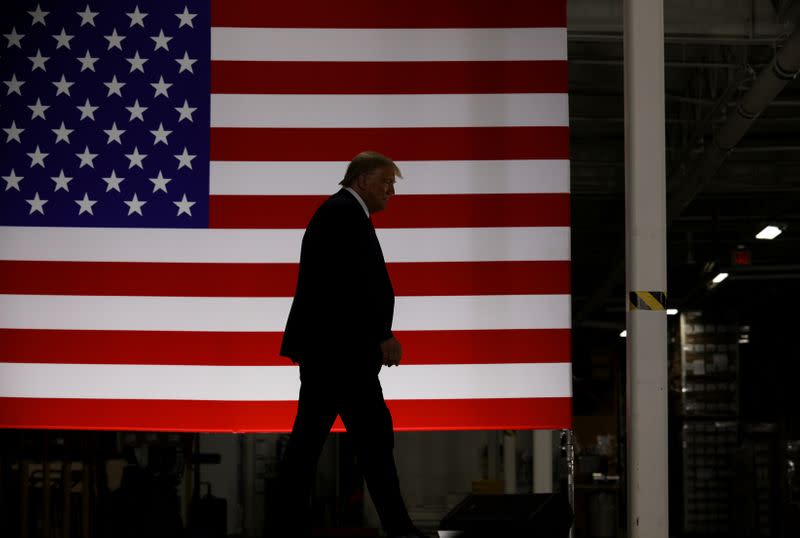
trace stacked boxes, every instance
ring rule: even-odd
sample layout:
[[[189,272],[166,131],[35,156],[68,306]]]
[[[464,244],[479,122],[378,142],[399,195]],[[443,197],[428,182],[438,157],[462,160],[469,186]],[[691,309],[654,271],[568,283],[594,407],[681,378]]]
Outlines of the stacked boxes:
[[[682,428],[683,446],[684,532],[704,535],[717,533],[722,534],[729,530],[730,483],[732,476],[732,458],[737,447],[738,433],[738,424],[734,421],[692,420],[685,421]]]
[[[680,315],[680,371],[680,403],[676,413],[680,417],[682,439],[683,533],[702,535],[726,534],[730,530],[731,514],[731,485],[733,464],[732,459],[739,443],[739,342],[742,332],[739,325],[712,323],[696,311]]]

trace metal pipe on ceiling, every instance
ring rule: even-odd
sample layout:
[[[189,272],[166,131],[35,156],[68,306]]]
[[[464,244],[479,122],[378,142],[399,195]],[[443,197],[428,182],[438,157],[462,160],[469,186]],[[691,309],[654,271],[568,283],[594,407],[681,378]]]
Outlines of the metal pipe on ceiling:
[[[664,40],[666,44],[686,44],[709,45],[760,45],[771,46],[775,44],[776,40],[776,36],[752,36],[740,35],[718,36],[711,37],[686,34],[667,34]],[[621,33],[602,33],[568,32],[568,42],[605,43],[622,43],[623,37]]]
[[[736,149],[737,153],[748,153],[771,152],[800,152],[800,146],[792,145],[766,145],[764,146],[743,146]]]
[[[739,277],[756,273],[766,273],[787,272],[794,274],[800,274],[800,265],[796,264],[785,264],[781,265],[770,265],[737,267],[735,271],[730,274],[733,276]]]
[[[666,61],[664,66],[672,68],[686,68],[717,69],[739,69],[743,66],[737,63],[725,62],[698,62]],[[607,59],[599,60],[579,58],[569,58],[569,65],[580,65],[617,66],[622,67],[625,62],[621,59]]]
[[[800,273],[775,273],[777,274],[751,275],[736,275],[734,274],[730,275],[729,280],[734,281],[752,281],[775,280],[791,280],[800,279]]]

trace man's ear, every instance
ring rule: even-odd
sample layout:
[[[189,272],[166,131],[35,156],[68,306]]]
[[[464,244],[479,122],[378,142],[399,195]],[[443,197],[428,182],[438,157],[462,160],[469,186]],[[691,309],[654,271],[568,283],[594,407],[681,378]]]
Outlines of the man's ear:
[[[355,184],[358,188],[362,190],[365,188],[366,178],[366,174],[363,174],[363,173],[356,177]]]

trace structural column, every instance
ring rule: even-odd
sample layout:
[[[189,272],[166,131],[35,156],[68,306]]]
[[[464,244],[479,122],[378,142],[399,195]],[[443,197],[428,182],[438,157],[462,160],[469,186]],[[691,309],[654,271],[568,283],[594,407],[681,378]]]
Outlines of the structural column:
[[[255,493],[256,469],[255,462],[256,458],[255,451],[255,437],[253,434],[247,435],[240,435],[241,464],[240,467],[240,487],[242,491],[243,531],[243,536],[249,537],[256,535],[256,522],[255,515],[257,511],[255,500]]]
[[[517,494],[516,471],[516,431],[506,430],[503,433],[504,492],[507,494]]]
[[[630,538],[668,538],[667,366],[666,295],[666,236],[663,0],[625,0],[624,17],[626,192],[626,285],[628,294],[627,337],[627,429],[628,530]]]
[[[553,433],[549,430],[533,430],[533,493],[553,493]]]

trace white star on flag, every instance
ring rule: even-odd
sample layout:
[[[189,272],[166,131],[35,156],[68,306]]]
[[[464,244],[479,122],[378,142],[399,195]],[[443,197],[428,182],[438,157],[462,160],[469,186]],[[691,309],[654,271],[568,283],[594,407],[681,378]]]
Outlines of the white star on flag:
[[[160,76],[159,82],[155,83],[149,83],[155,89],[154,98],[162,95],[169,98],[168,89],[174,84],[170,83],[167,83],[164,81],[163,76]]]
[[[32,63],[32,71],[39,69],[46,72],[45,64],[49,58],[42,56],[40,49],[37,49],[36,56],[28,57],[28,58]]]
[[[45,166],[44,159],[50,154],[41,152],[38,145],[37,145],[34,153],[27,153],[27,156],[31,158],[31,168],[38,165],[44,168]]]
[[[191,216],[191,207],[197,202],[188,201],[184,192],[182,200],[173,202],[178,208],[177,217],[184,213]]]
[[[92,206],[98,202],[95,200],[90,200],[87,193],[86,192],[82,200],[74,200],[79,205],[80,209],[78,214],[80,215],[87,211],[90,215],[94,215],[93,214]]]
[[[126,14],[131,20],[130,27],[133,27],[134,25],[138,25],[144,28],[144,18],[149,14],[140,12],[138,5],[135,8],[134,12],[126,13]]]
[[[165,145],[169,145],[167,138],[172,132],[171,130],[165,130],[162,123],[160,121],[158,130],[152,130],[150,131],[155,137],[153,145],[155,145],[162,141]]]
[[[59,176],[50,178],[57,184],[54,189],[54,193],[62,189],[69,192],[69,188],[68,184],[74,177],[66,177],[63,170],[61,168]]]
[[[126,85],[126,83],[118,82],[115,74],[111,81],[102,83],[108,88],[108,92],[107,97],[115,94],[122,97],[121,91],[122,87]]]
[[[5,190],[9,190],[12,188],[17,189],[15,190],[20,191],[19,185],[20,181],[25,178],[22,176],[17,176],[14,169],[12,169],[10,175],[1,177],[6,181],[6,185]]]
[[[132,154],[124,154],[130,161],[129,165],[129,169],[134,168],[132,167],[137,166],[141,169],[143,169],[142,161],[147,157],[147,154],[140,154],[136,145]]]
[[[143,107],[139,105],[138,99],[136,99],[134,105],[130,107],[124,107],[129,111],[131,115],[129,121],[133,121],[136,118],[144,122],[143,114],[145,110],[146,111],[148,107]]]
[[[17,80],[16,75],[12,73],[12,78],[9,80],[4,82],[8,87],[7,95],[10,95],[12,93],[16,93],[21,96],[21,86],[26,82]]]
[[[193,18],[197,16],[196,14],[193,14],[188,11],[188,7],[185,7],[183,13],[178,13],[174,14],[180,19],[179,29],[185,25],[193,28]]]
[[[113,121],[111,129],[105,130],[104,129],[104,133],[108,136],[107,144],[109,144],[113,141],[118,142],[116,143],[122,144],[121,135],[126,132],[126,130],[118,129],[115,122]]]
[[[176,155],[175,154],[175,158],[179,161],[178,169],[185,167],[192,169],[191,161],[197,156],[189,154],[185,146],[182,154]]]
[[[167,183],[171,181],[171,178],[167,178],[163,177],[162,171],[160,169],[157,178],[149,178],[150,181],[154,183],[153,194],[158,190],[163,190],[166,194],[167,190],[166,187]]]
[[[111,34],[103,37],[108,41],[108,46],[107,50],[111,50],[112,48],[116,48],[122,51],[122,42],[127,36],[117,34],[116,28],[114,28]]]
[[[174,38],[165,35],[162,28],[158,36],[151,36],[151,38],[155,43],[154,51],[160,48],[169,51],[168,42]]]
[[[81,116],[80,120],[87,118],[89,118],[94,121],[95,120],[94,116],[94,112],[100,107],[98,106],[92,106],[88,98],[87,98],[84,105],[80,105],[76,107],[81,111]]]
[[[116,190],[117,192],[121,192],[119,185],[125,179],[116,176],[115,171],[112,168],[111,176],[101,178],[107,183],[107,187],[105,192],[108,192],[112,190]]]
[[[87,50],[83,58],[77,58],[78,61],[81,62],[82,66],[80,71],[82,72],[87,69],[91,70],[91,71],[95,72],[94,64],[100,59],[97,57],[91,57],[89,51]]]
[[[187,99],[182,107],[175,107],[175,110],[180,113],[179,122],[187,118],[190,122],[193,122],[192,113],[198,109],[195,107],[189,107]]]
[[[42,119],[46,119],[45,116],[45,112],[50,106],[42,104],[40,98],[37,98],[36,104],[32,105],[28,105],[28,108],[32,110],[32,115],[31,119],[34,119],[38,117]]]
[[[85,25],[85,24],[89,24],[95,26],[94,18],[100,13],[98,12],[92,12],[87,4],[84,12],[76,12],[81,18],[81,27]]]
[[[12,48],[10,47],[15,46],[21,49],[21,41],[25,36],[25,34],[18,34],[15,27],[12,27],[12,32],[8,34],[4,34],[4,36],[8,41],[7,48]]]
[[[75,155],[79,158],[81,162],[78,168],[82,168],[85,166],[89,166],[90,168],[94,168],[93,162],[94,158],[96,158],[98,154],[91,154],[87,145],[83,153],[76,153]]]
[[[46,27],[45,18],[49,13],[49,12],[42,11],[38,3],[35,11],[27,11],[33,18],[31,25],[34,26],[39,23]]]
[[[7,128],[3,128],[7,135],[6,143],[12,140],[14,140],[21,143],[20,134],[25,131],[25,129],[16,127],[15,121],[12,121],[11,126]]]
[[[66,81],[65,77],[62,73],[61,80],[56,82],[51,83],[56,86],[57,90],[56,95],[57,97],[63,93],[70,97],[70,89],[74,84],[74,82],[70,82]]]
[[[128,216],[134,213],[138,213],[141,216],[143,216],[141,207],[148,202],[144,201],[140,201],[138,198],[136,193],[134,193],[133,198],[128,201],[124,201],[129,207]]]
[[[52,132],[56,134],[56,138],[55,142],[56,144],[62,141],[70,143],[69,136],[75,129],[67,129],[63,121],[62,121],[59,129],[51,129]]]
[[[184,71],[188,71],[193,74],[193,64],[197,62],[197,59],[192,59],[188,56],[188,52],[185,52],[182,59],[174,59],[180,66],[179,73],[182,73]]]
[[[58,35],[53,35],[52,37],[57,40],[56,51],[62,47],[64,47],[71,50],[70,42],[74,37],[74,35],[70,35],[66,34],[65,30],[62,26],[62,32]]]
[[[149,60],[146,58],[140,58],[138,51],[136,51],[134,57],[125,59],[131,64],[130,73],[136,70],[140,71],[140,72],[144,73],[144,64]]]
[[[41,200],[37,191],[34,198],[25,201],[30,204],[31,208],[29,214],[33,214],[34,212],[38,212],[44,214],[43,206],[48,200]]]

